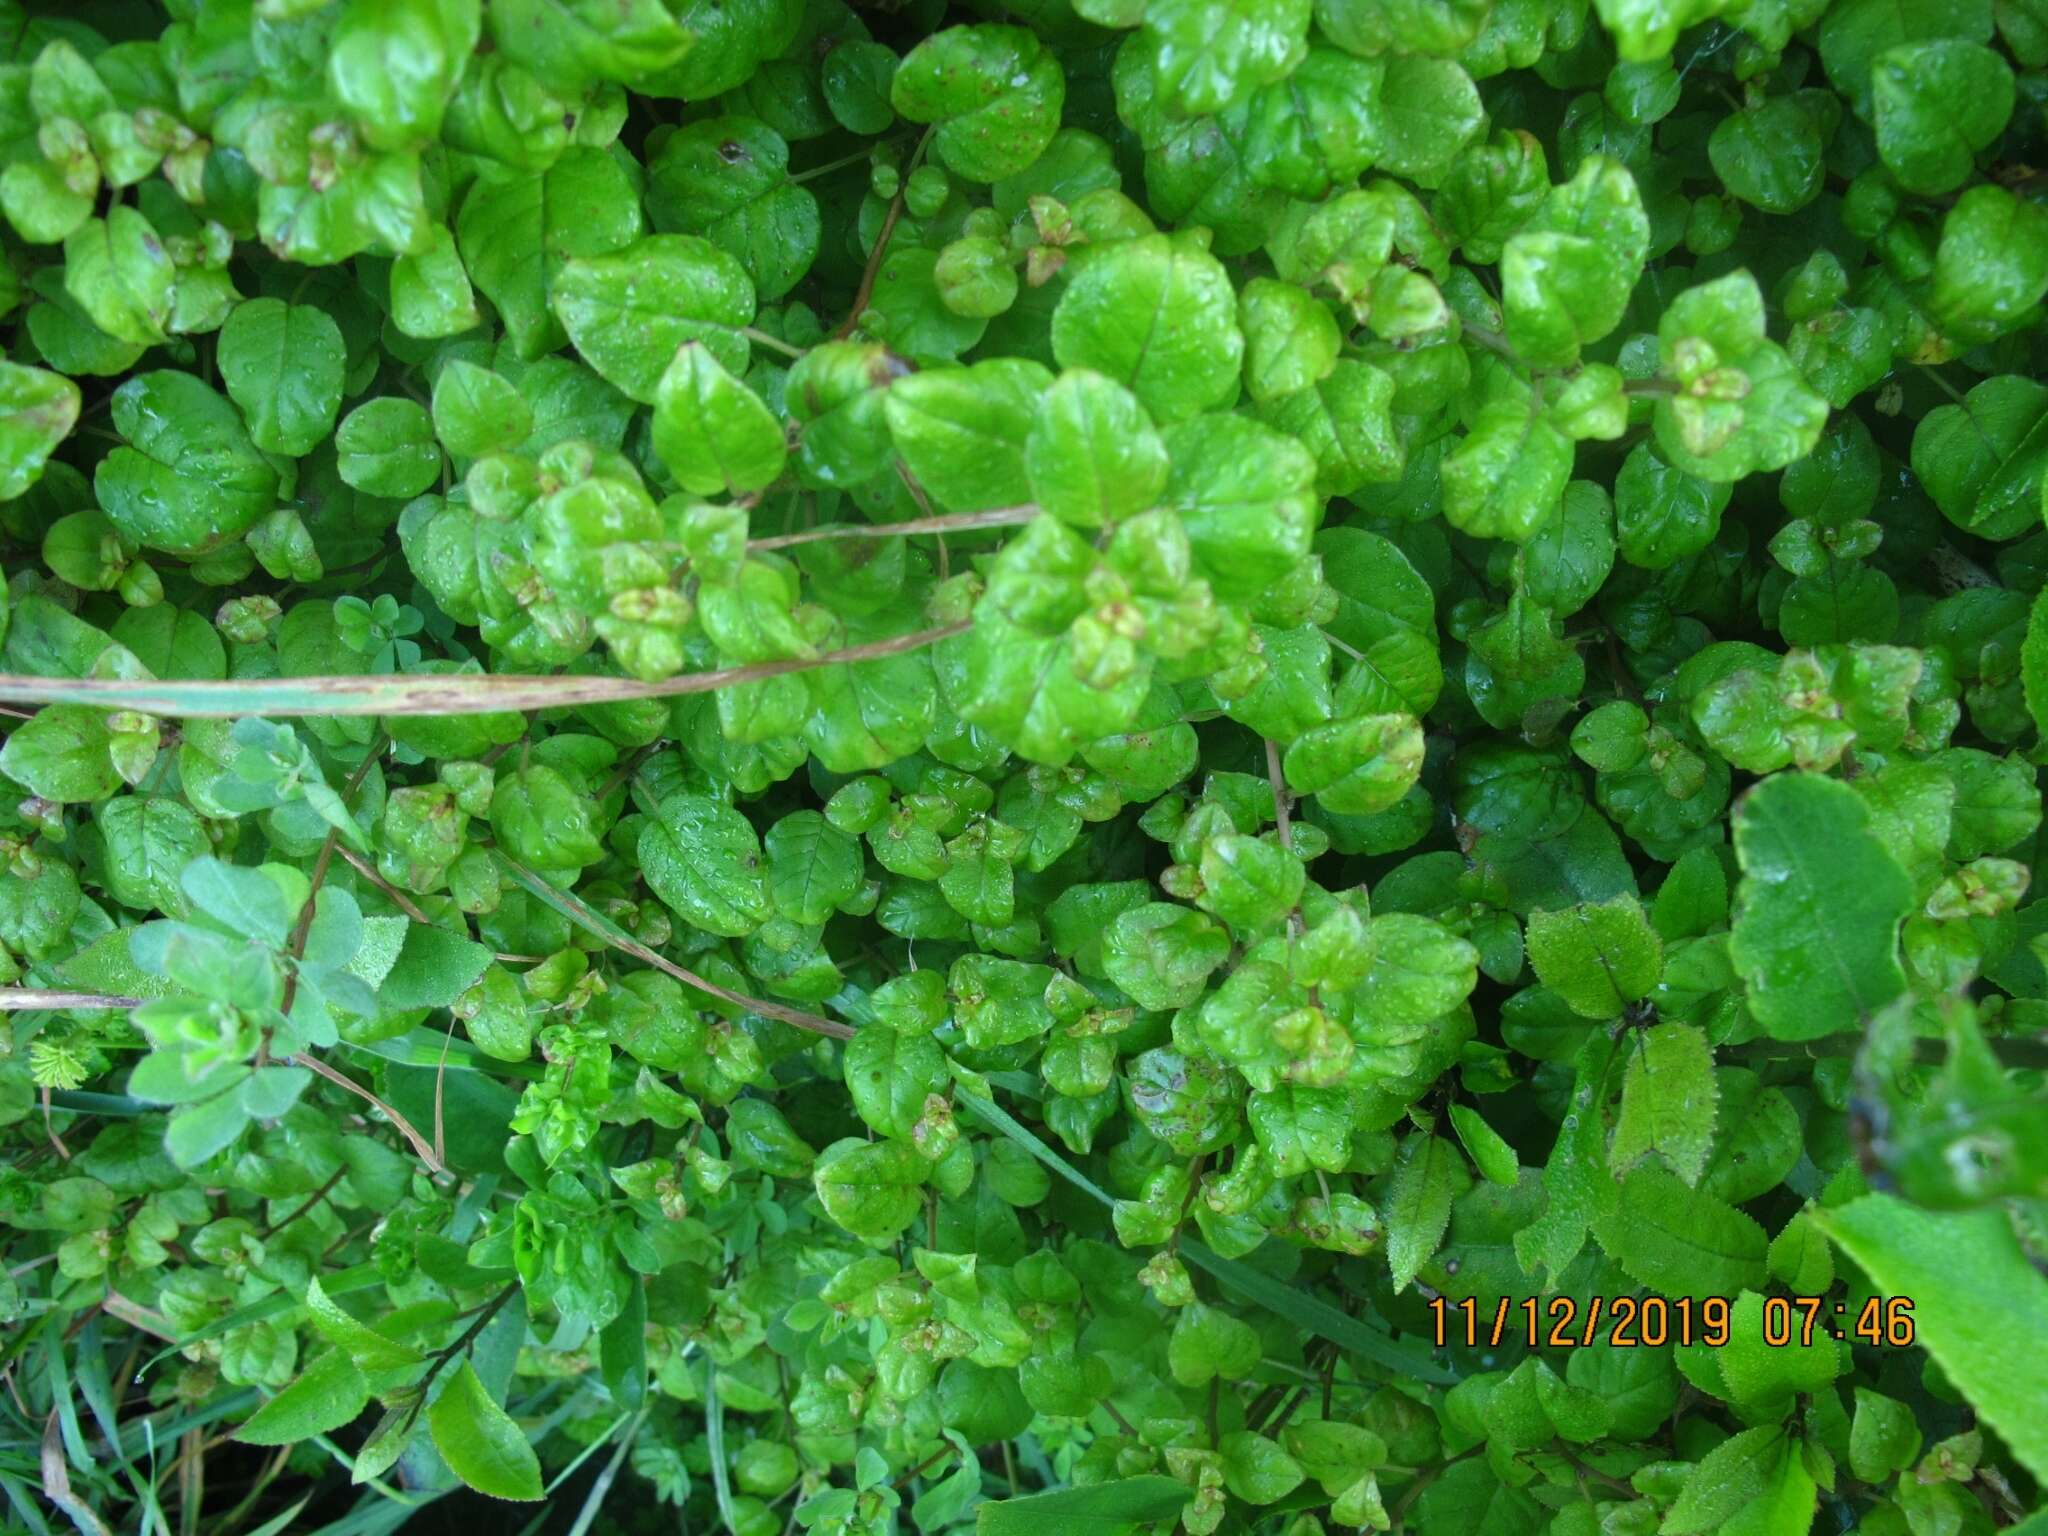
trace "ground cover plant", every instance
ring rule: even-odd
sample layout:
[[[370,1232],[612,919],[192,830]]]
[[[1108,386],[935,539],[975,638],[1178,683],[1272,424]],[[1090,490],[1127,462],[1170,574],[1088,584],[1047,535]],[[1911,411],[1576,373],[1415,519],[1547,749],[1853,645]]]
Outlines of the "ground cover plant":
[[[2048,571],[2048,8],[2038,0],[197,0],[22,7],[0,9],[0,777],[0,1484],[9,1532],[720,1531],[739,1536],[1074,1532],[1972,1536],[2026,1526],[2048,1471],[2048,905],[2038,901]]]

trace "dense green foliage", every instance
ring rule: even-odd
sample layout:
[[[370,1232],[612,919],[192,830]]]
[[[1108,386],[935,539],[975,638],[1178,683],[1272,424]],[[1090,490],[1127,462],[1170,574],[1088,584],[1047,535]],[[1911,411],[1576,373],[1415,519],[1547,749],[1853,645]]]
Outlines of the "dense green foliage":
[[[913,1531],[1622,1536],[1978,1536],[2025,1520],[2048,1471],[2048,904],[2034,899],[2047,690],[2048,5],[2039,0],[443,0],[92,0],[35,17],[0,8],[0,563],[0,1002],[0,1482],[11,1530],[388,1533],[447,1496],[553,1501],[550,1529],[874,1536]]]

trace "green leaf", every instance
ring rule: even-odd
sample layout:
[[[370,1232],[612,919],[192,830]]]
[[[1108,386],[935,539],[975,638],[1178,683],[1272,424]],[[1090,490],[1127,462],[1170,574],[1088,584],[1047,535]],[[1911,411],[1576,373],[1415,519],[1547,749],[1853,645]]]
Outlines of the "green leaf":
[[[676,795],[662,801],[657,817],[646,822],[640,834],[638,855],[649,885],[668,907],[692,927],[732,937],[745,936],[769,918],[772,910],[762,870],[760,845],[749,822],[731,807],[698,795]]]
[[[411,1346],[390,1338],[346,1312],[324,1289],[317,1275],[308,1281],[306,1304],[309,1317],[322,1336],[361,1371],[366,1373],[399,1370],[422,1363],[425,1357]]]
[[[1855,792],[1837,781],[1804,774],[1773,776],[1748,793],[1734,810],[1734,842],[1741,871],[1729,952],[1746,985],[1750,1010],[1772,1037],[1802,1041],[1856,1028],[1906,985],[1898,960],[1898,925],[1915,904],[1910,880],[1871,831],[1868,813]]]
[[[787,143],[767,125],[752,117],[720,117],[697,120],[668,138],[649,166],[648,205],[656,229],[701,236],[741,263],[760,300],[780,300],[805,274],[820,253],[821,223],[817,200],[808,188],[790,183]],[[705,12],[716,17],[718,8],[704,6]]]
[[[1699,1029],[1684,1023],[1662,1023],[1649,1028],[1624,1047],[1626,1058],[1621,1106],[1609,1152],[1611,1167],[1622,1175],[1652,1153],[1688,1184],[1697,1185],[1713,1148],[1718,1091],[1710,1046]]]
[[[1299,566],[1309,550],[1315,516],[1314,466],[1300,444],[1245,417],[1231,415],[1200,417],[1167,429],[1166,444],[1172,465],[1165,500],[1178,514],[1197,568],[1220,597],[1241,600],[1281,579]]]
[[[935,152],[951,171],[969,181],[991,183],[1024,170],[1045,150],[1058,126],[1065,95],[1065,78],[1058,62],[1033,33],[1019,27],[987,25],[949,28],[923,40],[900,62],[891,85],[890,100],[895,110],[909,121],[936,125]]]
[[[1894,1473],[1905,1470],[1918,1459],[1924,1438],[1909,1406],[1865,1387],[1854,1388],[1855,1404],[1849,1442],[1849,1460],[1854,1475],[1869,1483],[1882,1484]]]
[[[1843,93],[1859,117],[1870,117],[1874,67],[1879,57],[1890,49],[1916,42],[1951,39],[1988,44],[1993,31],[1993,7],[1982,0],[1930,0],[1924,4],[1900,6],[1893,0],[1848,0],[1830,7],[1819,32],[1819,52],[1830,81]]]
[[[444,105],[480,37],[480,8],[431,0],[385,0],[385,4],[349,6],[335,30],[326,64],[330,90],[373,147],[384,150],[404,150],[434,139],[440,130]]]
[[[1658,1528],[1660,1536],[1698,1536],[1702,1533],[1735,1530],[1760,1536],[1796,1536],[1810,1527],[1814,1511],[1815,1484],[1798,1450],[1781,1426],[1765,1425],[1741,1431],[1707,1453],[1691,1470],[1678,1498]]]
[[[1729,1339],[1715,1357],[1728,1398],[1756,1415],[1789,1409],[1798,1395],[1810,1396],[1827,1390],[1845,1366],[1843,1346],[1823,1327],[1816,1327],[1810,1340],[1794,1334],[1787,1343],[1774,1343],[1766,1334],[1764,1298],[1754,1291],[1746,1291],[1734,1300],[1729,1313]]]
[[[1552,191],[1532,221],[1505,242],[1501,258],[1502,303],[1510,342],[1529,363],[1565,366],[1578,362],[1581,346],[1600,340],[1620,322],[1649,245],[1650,225],[1634,178],[1625,167],[1602,156],[1589,156],[1571,182]]]
[[[576,87],[594,80],[631,81],[675,63],[689,52],[695,39],[658,0],[628,0],[624,3],[596,4],[589,0],[516,0],[489,8],[492,38],[501,50],[541,78]]]
[[[7,362],[0,364],[0,502],[10,501],[22,495],[41,478],[50,453],[71,431],[78,418],[82,398],[76,383],[45,370]]]
[[[113,394],[112,422],[125,441],[102,458],[93,477],[97,499],[118,531],[142,547],[191,558],[238,537],[276,505],[277,473],[259,454],[233,404],[189,373],[165,370],[134,376]]]
[[[1523,544],[1556,515],[1575,461],[1572,442],[1539,411],[1532,396],[1527,402],[1503,401],[1483,408],[1470,431],[1442,461],[1444,516],[1456,529],[1478,538],[1497,538]]]
[[[1593,1230],[1608,1253],[1635,1281],[1671,1297],[1731,1296],[1743,1289],[1760,1289],[1765,1280],[1767,1243],[1762,1228],[1744,1213],[1688,1186],[1677,1175],[1653,1165],[1643,1165],[1620,1182],[1613,1210],[1594,1215]]]
[[[443,463],[429,412],[414,400],[389,395],[356,407],[342,422],[335,437],[341,477],[349,485],[370,494],[392,498],[408,498],[428,488],[439,474]]]
[[[273,947],[285,944],[294,918],[293,903],[286,898],[284,881],[293,879],[288,871],[277,871],[281,880],[262,870],[240,867],[209,856],[188,864],[180,874],[180,884],[196,911],[204,913],[210,921],[230,931]],[[302,897],[305,887],[299,885],[296,894]]]
[[[251,439],[264,452],[294,457],[305,456],[333,430],[343,394],[346,353],[339,327],[324,309],[260,297],[239,303],[221,328],[216,357],[227,391],[248,421]]]
[[[2021,663],[2025,701],[2038,729],[2048,736],[2048,597],[2037,594],[2032,605],[2022,651]]]
[[[1520,1170],[1516,1152],[1486,1121],[1473,1106],[1453,1103],[1447,1111],[1460,1142],[1482,1175],[1492,1183],[1512,1189],[1518,1181]]]
[[[55,705],[38,711],[35,717],[13,731],[0,749],[0,771],[33,794],[57,803],[85,803],[108,798],[119,788],[122,780],[110,757],[111,737],[102,711],[81,705]]]
[[[2048,292],[2048,216],[2035,205],[1991,184],[1973,186],[1960,195],[1944,217],[1926,306],[1945,334],[1964,342],[1989,341],[2005,333]]]
[[[1356,995],[1368,1015],[1395,1025],[1417,1026],[1438,1019],[1462,1003],[1476,985],[1478,952],[1473,945],[1432,919],[1398,911],[1379,914],[1367,924],[1363,958],[1365,973]]]
[[[514,1501],[537,1501],[544,1497],[539,1462],[526,1436],[483,1383],[470,1359],[465,1358],[449,1377],[426,1413],[433,1444],[449,1467],[469,1488],[496,1498]]]
[[[1330,811],[1345,815],[1370,815],[1394,807],[1418,781],[1424,758],[1424,740],[1419,722],[1409,714],[1364,715],[1306,731],[1288,747],[1283,759],[1286,779],[1295,791],[1313,795]]]
[[[1634,62],[1659,60],[1669,54],[1680,32],[1729,8],[1727,0],[1639,0],[1595,0],[1599,20],[1613,36],[1617,52],[1623,60]]]
[[[1111,526],[1155,504],[1168,479],[1169,463],[1166,448],[1145,410],[1130,391],[1113,380],[1085,368],[1073,368],[1040,392],[1024,444],[1024,466],[1030,500],[1065,522],[1084,527]]]
[[[1670,303],[1658,325],[1663,369],[1678,386],[1673,394],[1658,397],[1653,422],[1657,444],[1668,460],[1700,478],[1724,482],[1789,464],[1812,450],[1829,415],[1826,401],[1816,394],[1780,347],[1766,339],[1763,297],[1754,277],[1744,270],[1684,291]]]
[[[1253,400],[1261,403],[1311,386],[1329,373],[1336,363],[1342,338],[1330,309],[1295,285],[1265,278],[1254,278],[1239,295],[1239,325],[1245,340],[1245,385]]]
[[[134,795],[108,801],[98,806],[94,819],[106,844],[108,889],[116,899],[140,910],[160,910],[180,916],[186,907],[177,875],[190,861],[211,852],[212,846],[198,817],[180,801],[171,797]],[[9,771],[5,752],[0,749],[0,771]]]
[[[779,819],[765,837],[767,889],[778,913],[792,921],[812,926],[825,922],[836,908],[854,896],[861,883],[863,868],[858,840],[832,827],[821,813],[801,810]]]
[[[1104,937],[1103,964],[1108,977],[1143,1007],[1162,1009],[1180,1007],[1200,996],[1205,979],[1226,958],[1230,945],[1227,935],[1204,915],[1173,903],[1151,902],[1119,914]]]
[[[658,77],[639,82],[650,94],[694,101],[714,98],[743,83],[761,63],[789,50],[796,41],[804,8],[790,0],[752,0],[738,5],[709,0],[686,0],[676,8],[677,18],[695,44],[679,64],[663,70]]]
[[[1814,1213],[1823,1229],[1870,1277],[1882,1295],[1910,1300],[1914,1332],[1947,1376],[2036,1476],[2048,1475],[2048,1362],[2043,1357],[2048,1348],[2048,1282],[2028,1259],[2004,1214],[1993,1209],[1959,1212],[1925,1212],[1889,1195],[1867,1195],[1846,1205]]]
[[[329,1349],[312,1362],[292,1383],[267,1401],[236,1430],[235,1438],[243,1443],[264,1446],[290,1445],[340,1428],[352,1422],[368,1403],[368,1385],[348,1354],[340,1349]]]
[[[656,389],[653,437],[656,450],[682,487],[698,495],[758,491],[772,484],[781,474],[786,457],[784,435],[774,416],[747,385],[732,375],[703,343],[687,342],[676,351]]]
[[[142,346],[166,340],[176,271],[162,241],[148,219],[136,209],[119,204],[109,210],[106,220],[91,219],[65,237],[65,290],[97,327],[107,335]]]
[[[420,250],[403,254],[394,262],[391,274],[392,323],[403,335],[421,339],[436,339],[458,335],[475,327],[480,321],[470,277],[457,250],[455,237],[446,226],[436,225]]]
[[[1878,149],[1882,160],[1907,190],[1929,196],[1947,192],[1962,184],[1973,168],[1973,156],[1997,140],[2013,110],[2015,89],[2010,66],[1991,49],[1972,42],[1946,39],[1909,44],[1887,50],[1872,63],[1871,81]]]
[[[1660,1422],[1666,1421],[1678,1401],[1680,1382],[1669,1350],[1617,1346],[1601,1338],[1591,1346],[1572,1349],[1565,1376],[1569,1384],[1597,1397],[1608,1409],[1610,1434],[1619,1439],[1634,1439],[1652,1432]]]
[[[548,299],[576,349],[598,373],[634,400],[656,404],[660,383],[682,344],[699,341],[725,370],[738,375],[746,370],[750,347],[740,331],[755,318],[754,284],[739,261],[721,247],[695,235],[651,235],[618,252],[569,260],[557,271]]]
[[[1456,1198],[1470,1185],[1471,1176],[1453,1143],[1442,1137],[1418,1134],[1410,1137],[1403,1147],[1389,1179],[1384,1208],[1389,1263],[1396,1292],[1404,1290],[1441,1244]]]
[[[230,1091],[181,1107],[171,1117],[165,1130],[164,1147],[173,1162],[181,1169],[195,1169],[210,1161],[234,1143],[250,1125],[253,1115],[243,1106],[239,1094]]]
[[[1020,360],[996,360],[964,369],[939,369],[915,374],[892,385],[885,398],[885,414],[895,446],[916,478],[939,503],[954,511],[969,512],[1020,504],[1031,500],[1024,455],[1039,400],[1052,381],[1041,366]]]
[[[893,1239],[915,1220],[925,1204],[922,1188],[930,1165],[908,1143],[899,1141],[867,1142],[847,1138],[823,1149],[815,1165],[812,1178],[821,1204],[832,1221],[854,1235],[878,1243]]]
[[[1660,570],[1709,546],[1719,531],[1721,516],[1733,494],[1730,485],[1694,476],[1666,461],[1647,440],[1633,448],[1625,459],[1615,482],[1614,509],[1617,539],[1622,559],[1642,568]]]
[[[433,428],[443,447],[457,458],[475,458],[516,448],[531,435],[533,424],[532,408],[511,381],[491,370],[459,358],[448,362],[435,381],[432,398]]]
[[[1824,94],[1802,92],[1764,102],[1721,119],[1709,137],[1708,152],[1712,167],[1732,196],[1771,214],[1790,215],[1813,201],[1822,188],[1827,135],[1823,131],[1826,112],[1839,110]]]
[[[1052,317],[1052,350],[1062,368],[1089,368],[1129,387],[1155,420],[1175,423],[1225,400],[1236,382],[1244,348],[1231,282],[1220,262],[1197,244],[1163,235],[1149,235],[1116,243],[1093,255],[1068,284]]]
[[[1567,909],[1537,912],[1529,919],[1527,941],[1530,961],[1540,979],[1577,1012],[1588,1018],[1612,1019],[1629,1004],[1648,995],[1659,979],[1663,962],[1662,943],[1635,896],[1623,895],[1602,903],[1581,904]]]
[[[1425,188],[1438,186],[1463,148],[1480,134],[1486,116],[1476,87],[1464,68],[1453,60],[1398,54],[1388,60],[1380,100],[1383,123],[1379,167]]]
[[[1350,184],[1360,172],[1370,167],[1383,151],[1384,113],[1381,98],[1387,70],[1379,61],[1353,58],[1334,49],[1314,46],[1286,79],[1263,85],[1250,100],[1246,133],[1246,158],[1254,180],[1304,199],[1318,199],[1333,187]]]
[[[926,1108],[927,1097],[942,1090],[948,1081],[945,1054],[928,1036],[902,1032],[882,1023],[864,1026],[846,1048],[844,1071],[848,1092],[857,1114],[881,1135],[909,1138]]]
[[[640,200],[617,159],[597,148],[573,147],[543,173],[500,179],[478,179],[464,198],[455,225],[459,252],[472,280],[500,311],[518,357],[530,361],[560,346],[565,337],[549,306],[563,266],[572,259],[607,254],[629,246],[642,232]],[[504,17],[493,10],[494,33],[502,39]]]
[[[2008,538],[2033,525],[2040,515],[2044,470],[2048,470],[2048,388],[2022,376],[1999,375],[1974,386],[1960,402],[1930,409],[1915,427],[1911,449],[1912,468],[1945,517],[1960,527],[1990,539]]]
[[[445,929],[414,923],[408,927],[401,950],[378,988],[379,1005],[392,1012],[448,1007],[482,975],[491,958],[488,948]]]
[[[894,53],[883,45],[863,40],[842,41],[828,52],[821,66],[821,89],[834,119],[851,133],[876,134],[885,131],[895,119],[890,94],[898,59]]]
[[[1238,1431],[1225,1435],[1217,1445],[1223,1459],[1224,1483],[1234,1495],[1254,1505],[1275,1504],[1294,1491],[1307,1476],[1300,1464],[1269,1437],[1250,1431]]]
[[[1176,1519],[1194,1492],[1186,1484],[1165,1476],[1139,1476],[1078,1488],[1070,1488],[1018,1498],[986,1501],[978,1507],[976,1522],[977,1536],[1025,1536],[1048,1529],[1048,1522],[1082,1536],[1118,1536],[1136,1524]]]
[[[1306,0],[1282,0],[1264,5],[1245,0],[1164,0],[1146,7],[1143,31],[1138,39],[1163,108],[1176,117],[1220,113],[1258,86],[1286,78],[1304,58],[1310,11]]]

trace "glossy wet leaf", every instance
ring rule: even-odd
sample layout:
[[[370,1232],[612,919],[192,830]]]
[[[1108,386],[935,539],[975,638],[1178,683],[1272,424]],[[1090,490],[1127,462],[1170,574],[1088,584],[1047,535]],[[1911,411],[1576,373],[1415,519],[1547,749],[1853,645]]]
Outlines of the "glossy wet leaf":
[[[101,505],[117,529],[144,547],[189,557],[201,554],[244,531],[272,508],[278,478],[246,433],[240,416],[231,403],[188,372],[163,370],[135,376],[114,392],[112,422],[125,441],[100,461],[94,484]]]
[[[1121,243],[1089,262],[1068,286],[1052,318],[1052,348],[1062,368],[1089,368],[1128,386],[1159,422],[1174,422],[1221,401],[1234,384],[1244,344],[1228,279],[1215,257],[1187,242],[1149,235]]]
[[[310,305],[289,305],[277,299],[251,299],[235,307],[219,335],[218,364],[229,395],[243,411],[253,442],[264,451],[297,458],[309,452],[333,431],[343,393],[347,355],[339,328],[326,312]]]
[[[701,341],[728,371],[743,372],[749,355],[746,342],[736,333],[754,318],[754,287],[743,266],[726,252],[699,237],[656,234],[616,253],[573,260],[562,266],[549,298],[575,348],[601,375],[637,401],[653,403],[662,376],[681,344]]]
[[[779,476],[787,454],[782,433],[771,413],[746,384],[732,375],[703,343],[690,342],[683,345],[663,372],[656,390],[654,443],[669,471],[687,489],[700,494],[760,490]]]

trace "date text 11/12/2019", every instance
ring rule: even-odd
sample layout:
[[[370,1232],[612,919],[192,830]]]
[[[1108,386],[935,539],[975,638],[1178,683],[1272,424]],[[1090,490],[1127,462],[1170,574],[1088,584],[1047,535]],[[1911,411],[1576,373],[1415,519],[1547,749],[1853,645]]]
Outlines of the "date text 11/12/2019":
[[[1916,1341],[1911,1299],[1869,1297],[1858,1303],[1821,1296],[1771,1296],[1762,1299],[1760,1312],[1741,1311],[1727,1298],[1601,1297],[1583,1299],[1567,1296],[1513,1300],[1502,1296],[1490,1309],[1474,1297],[1456,1301],[1440,1296],[1429,1300],[1435,1346],[1496,1347],[1519,1341],[1530,1347],[1589,1347],[1602,1341],[1614,1347],[1654,1347],[1695,1344],[1718,1347],[1729,1343],[1738,1327],[1753,1326],[1767,1347],[1810,1347],[1819,1337],[1893,1348],[1908,1348]]]

